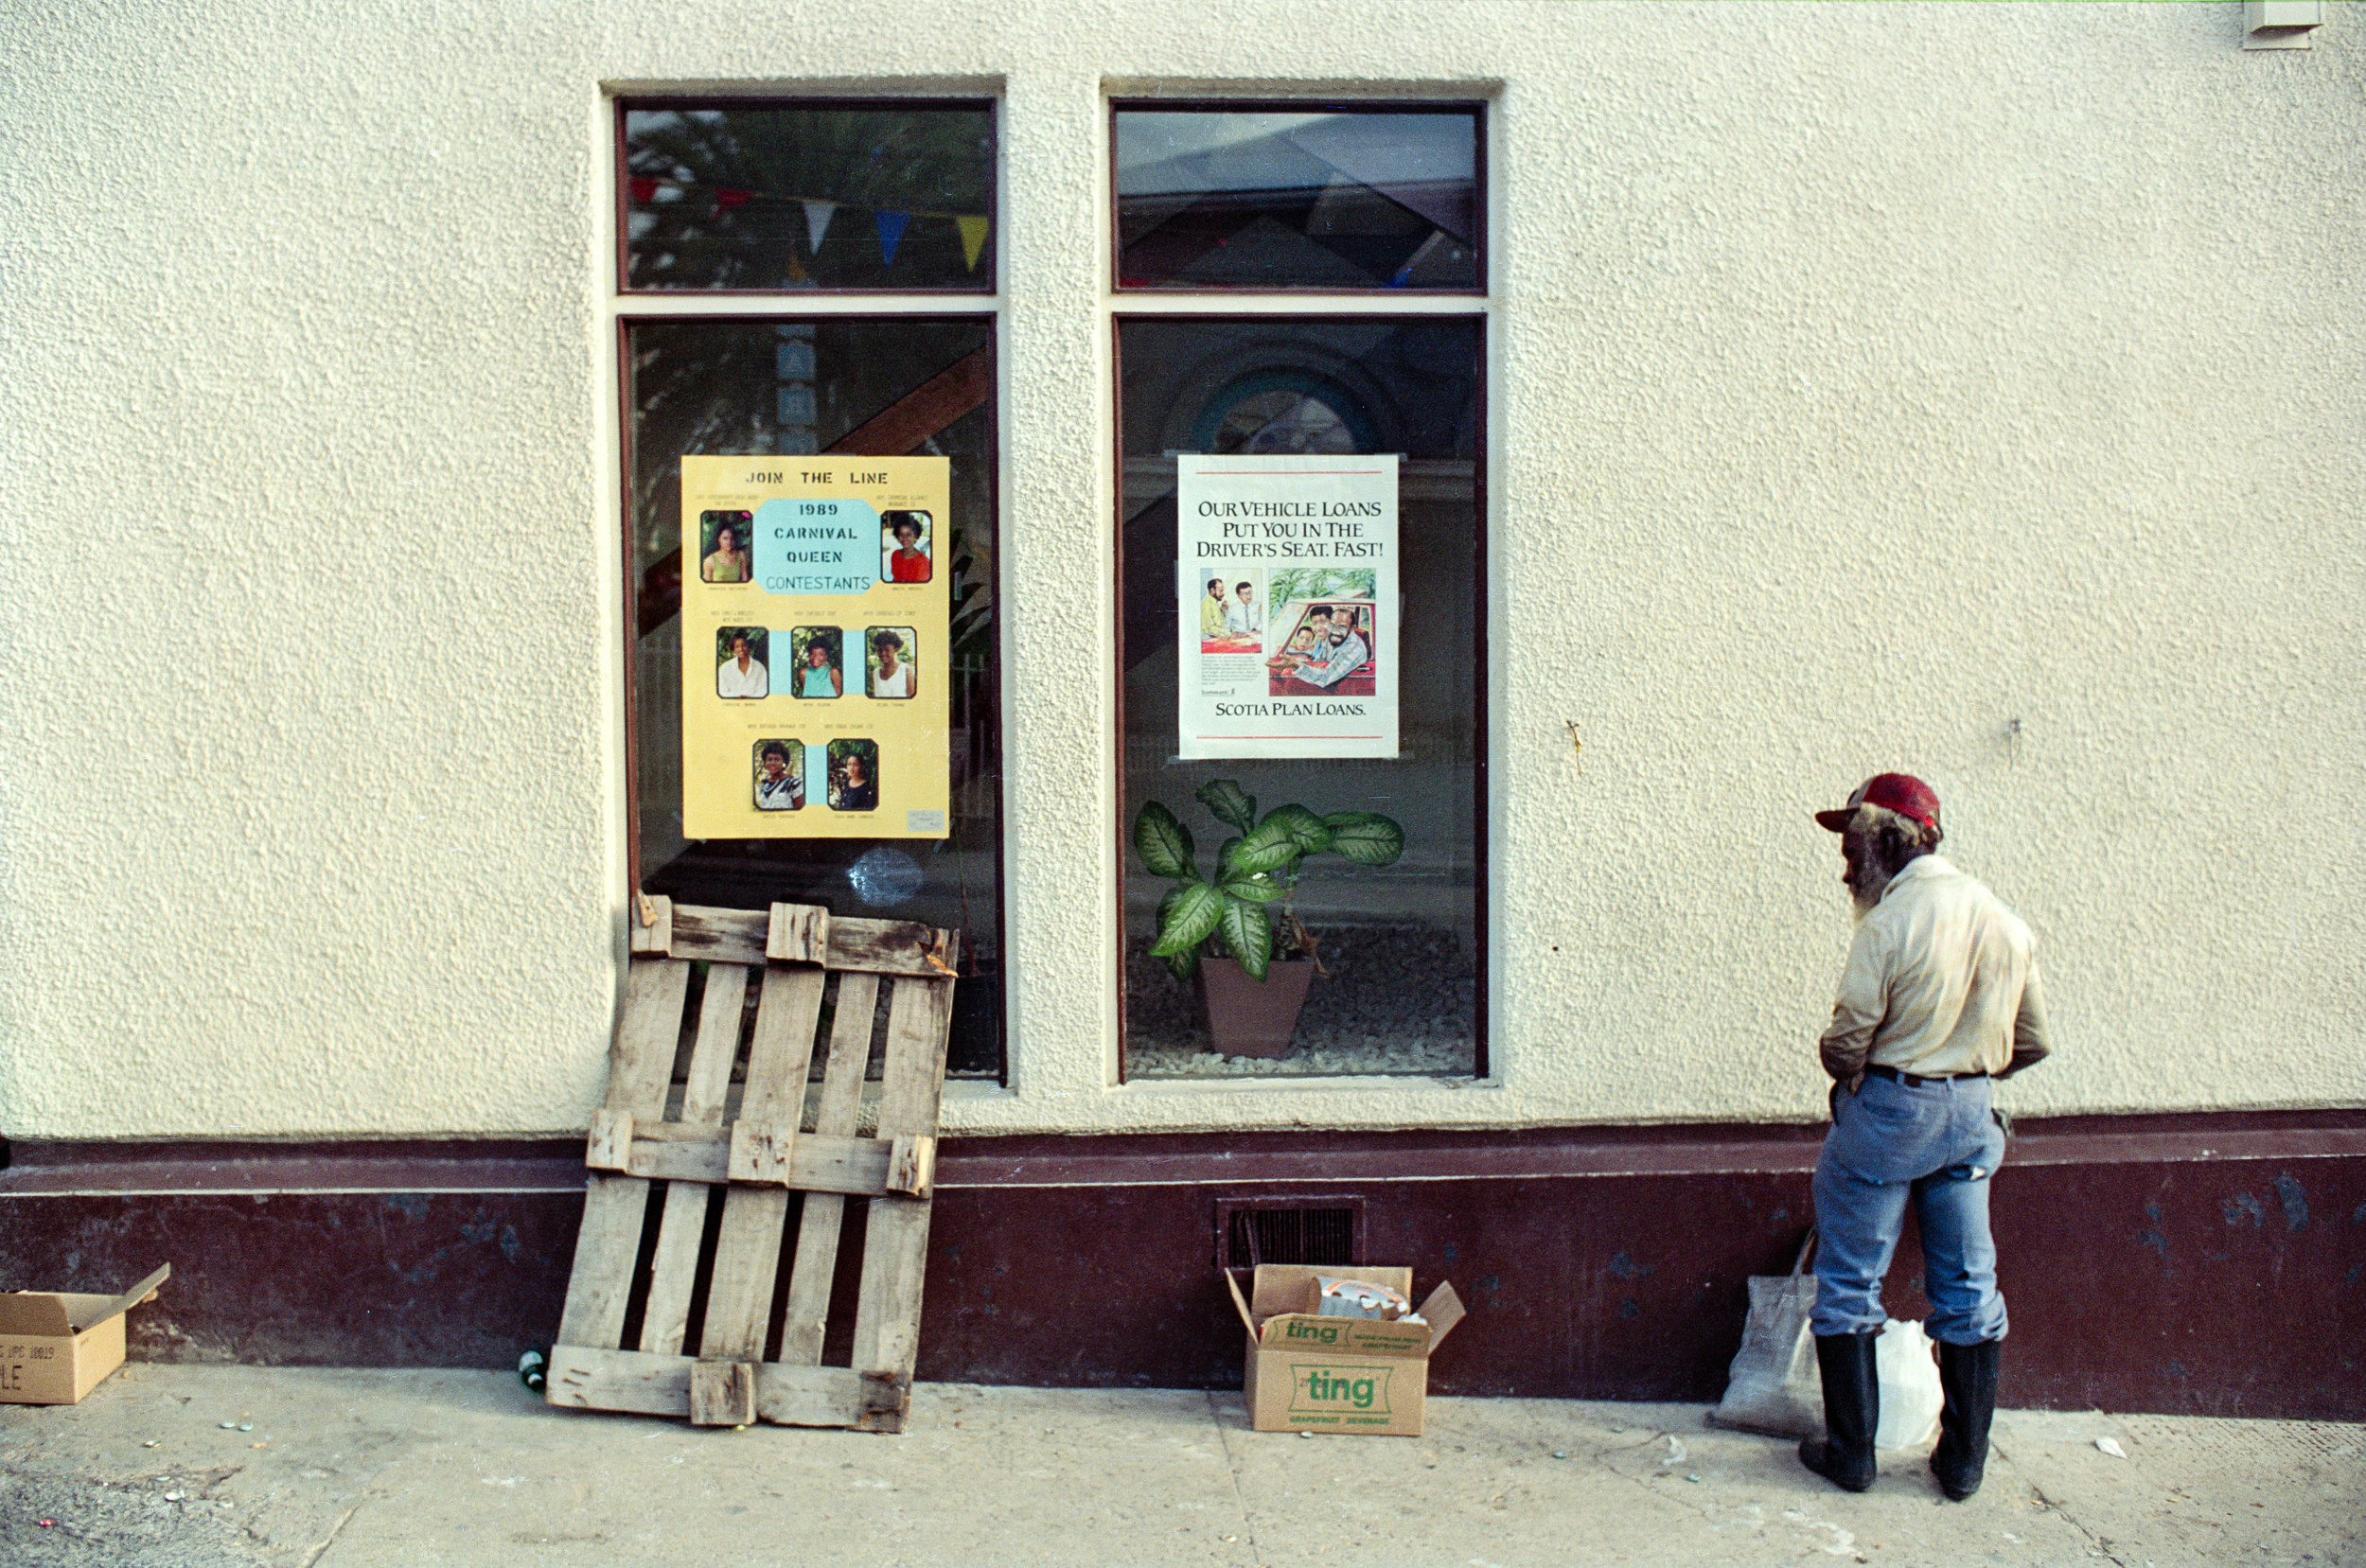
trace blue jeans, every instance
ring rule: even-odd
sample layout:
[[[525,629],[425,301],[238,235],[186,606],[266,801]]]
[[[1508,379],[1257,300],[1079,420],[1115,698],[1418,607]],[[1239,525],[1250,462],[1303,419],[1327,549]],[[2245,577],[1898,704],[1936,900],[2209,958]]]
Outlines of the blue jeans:
[[[1824,1142],[1812,1187],[1819,1237],[1814,1271],[1818,1285],[1810,1325],[1817,1335],[1872,1332],[1886,1321],[1879,1292],[1898,1240],[1910,1196],[1918,1217],[1932,1312],[1925,1330],[1934,1339],[1966,1346],[2005,1335],[2006,1309],[1996,1285],[1996,1255],[1987,1216],[1990,1178],[2004,1154],[2004,1136],[1991,1114],[1991,1082],[1986,1078],[1928,1082],[1917,1087],[1869,1074],[1853,1096],[1841,1087],[1833,1095],[1834,1124]]]

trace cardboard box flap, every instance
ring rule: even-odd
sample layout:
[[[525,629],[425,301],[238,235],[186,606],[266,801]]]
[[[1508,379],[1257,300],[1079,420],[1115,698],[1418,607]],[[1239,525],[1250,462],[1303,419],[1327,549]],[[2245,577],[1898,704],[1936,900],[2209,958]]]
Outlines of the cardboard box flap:
[[[32,1292],[0,1293],[0,1334],[14,1335],[66,1337],[72,1333],[66,1301],[55,1293]]]
[[[1412,1271],[1407,1267],[1352,1267],[1341,1265],[1260,1264],[1254,1272],[1252,1315],[1259,1323],[1278,1313],[1311,1312],[1317,1277],[1353,1279],[1386,1286],[1411,1299]]]
[[[1223,1270],[1229,1292],[1243,1324],[1252,1337],[1256,1336],[1258,1329],[1252,1314],[1248,1300],[1243,1295],[1235,1270],[1227,1267]]]
[[[150,1296],[170,1275],[168,1263],[122,1294],[115,1295],[47,1292],[21,1292],[0,1295],[0,1334],[69,1336],[80,1333],[121,1313]]]
[[[1417,1311],[1429,1323],[1431,1330],[1429,1345],[1433,1350],[1466,1314],[1466,1310],[1449,1282],[1442,1282],[1422,1301]]]
[[[151,1296],[170,1276],[169,1263],[161,1266],[138,1283],[115,1296],[72,1296],[67,1298],[75,1331],[79,1332],[131,1309]]]

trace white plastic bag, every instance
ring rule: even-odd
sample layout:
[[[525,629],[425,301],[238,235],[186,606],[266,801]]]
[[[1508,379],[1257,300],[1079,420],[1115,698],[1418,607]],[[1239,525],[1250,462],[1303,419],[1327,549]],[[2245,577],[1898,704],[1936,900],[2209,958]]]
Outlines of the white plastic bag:
[[[1880,1417],[1875,1438],[1877,1449],[1925,1449],[1935,1440],[1944,1397],[1932,1344],[1920,1323],[1890,1319],[1876,1343],[1876,1363],[1879,1384]]]

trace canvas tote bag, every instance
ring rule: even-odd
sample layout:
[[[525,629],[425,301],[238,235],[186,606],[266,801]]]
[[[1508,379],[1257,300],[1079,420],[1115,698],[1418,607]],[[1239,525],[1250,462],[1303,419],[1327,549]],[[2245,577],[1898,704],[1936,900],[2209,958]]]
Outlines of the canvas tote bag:
[[[1730,1364],[1728,1386],[1721,1402],[1706,1415],[1710,1424],[1779,1436],[1815,1437],[1824,1434],[1821,1379],[1810,1321],[1816,1295],[1816,1279],[1803,1272],[1815,1244],[1816,1231],[1810,1228],[1787,1277],[1751,1277],[1747,1281],[1750,1302],[1741,1346]]]

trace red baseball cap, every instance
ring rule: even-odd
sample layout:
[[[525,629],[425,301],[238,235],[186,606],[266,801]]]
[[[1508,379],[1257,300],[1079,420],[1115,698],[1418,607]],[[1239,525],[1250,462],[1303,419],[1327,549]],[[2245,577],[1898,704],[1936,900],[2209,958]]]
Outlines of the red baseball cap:
[[[1854,791],[1844,807],[1815,812],[1814,817],[1820,825],[1833,832],[1845,831],[1861,804],[1870,804],[1887,809],[1934,830],[1939,829],[1939,802],[1934,791],[1919,779],[1901,773],[1886,773],[1873,776]]]

